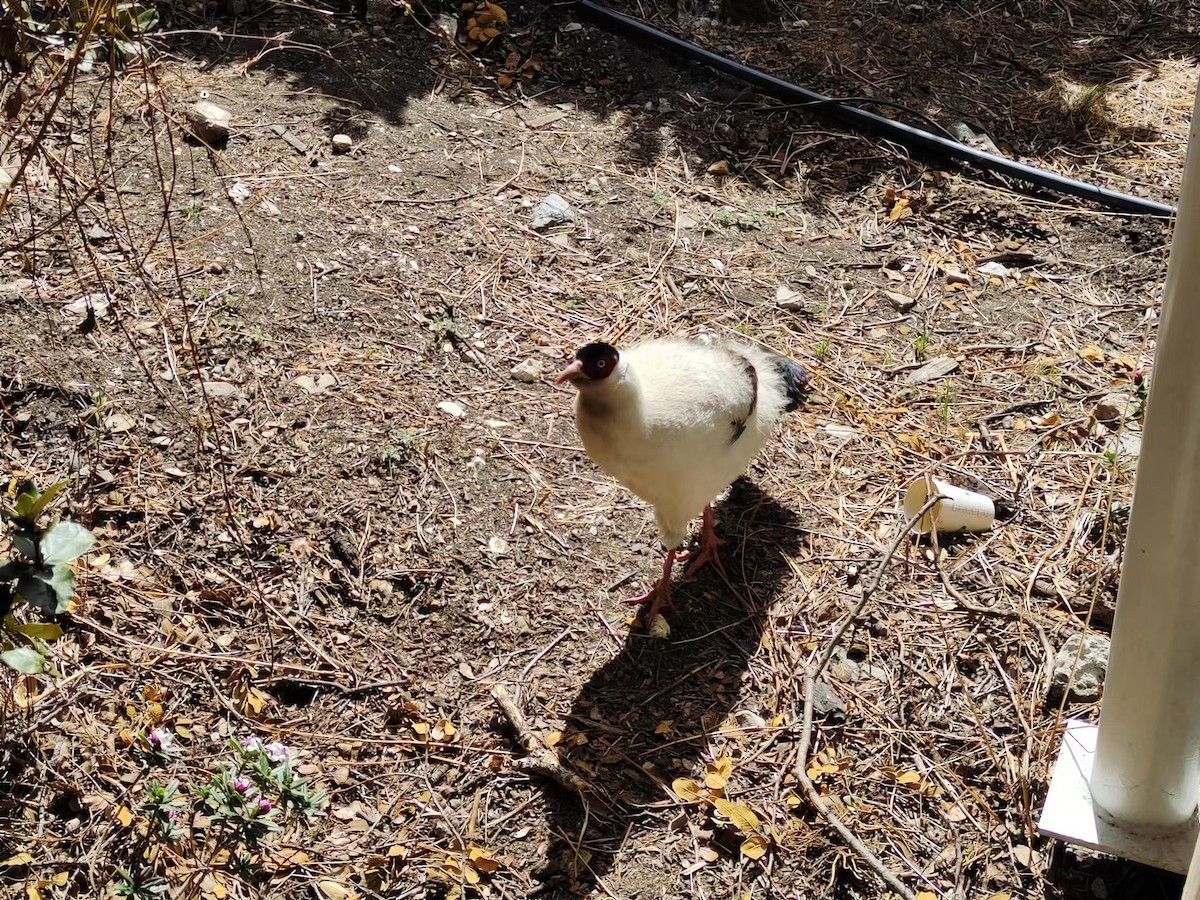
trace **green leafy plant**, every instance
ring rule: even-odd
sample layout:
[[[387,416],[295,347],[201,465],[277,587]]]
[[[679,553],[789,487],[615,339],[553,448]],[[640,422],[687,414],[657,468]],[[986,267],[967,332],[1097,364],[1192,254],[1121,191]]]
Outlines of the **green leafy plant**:
[[[24,0],[6,0],[5,7],[13,26],[0,32],[0,60],[13,72],[20,72],[30,68],[39,54],[48,51],[62,53],[86,34],[92,38],[79,58],[78,71],[89,72],[97,60],[110,57],[112,64],[122,64],[141,56],[144,49],[143,36],[159,25],[157,5],[129,0],[69,0],[65,3],[51,4],[28,2]]]
[[[0,562],[0,615],[3,619],[3,628],[0,632],[0,662],[23,674],[37,674],[43,670],[46,658],[45,644],[62,636],[61,627],[51,622],[20,622],[14,615],[22,606],[29,606],[50,617],[64,613],[75,592],[74,576],[70,564],[89,550],[95,543],[95,537],[80,524],[54,518],[45,526],[43,520],[49,506],[67,486],[67,481],[58,481],[42,493],[32,481],[24,481],[18,487],[12,506],[0,509],[0,517],[10,526],[14,558]]]
[[[1139,368],[1132,373],[1131,380],[1133,384],[1135,396],[1144,402],[1148,398],[1149,388],[1148,379],[1144,371]]]
[[[180,792],[178,779],[173,779],[164,785],[157,781],[151,781],[146,787],[147,799],[144,808],[150,827],[150,831],[156,838],[170,845],[176,844],[186,833],[180,823],[183,801]]]
[[[135,830],[137,849],[127,869],[118,869],[108,887],[109,896],[134,900],[152,900],[167,893],[169,887],[162,864],[164,860],[197,857],[212,859],[218,852],[246,883],[259,886],[271,873],[260,865],[274,845],[273,836],[286,830],[303,828],[325,812],[328,802],[326,792],[314,789],[308,780],[297,775],[292,766],[293,752],[280,742],[264,743],[254,736],[243,741],[229,740],[230,756],[202,783],[149,780]],[[160,728],[147,733],[142,742],[167,754],[177,752],[168,729]],[[205,824],[195,824],[203,817]]]
[[[957,390],[948,380],[939,391],[936,397],[936,401],[938,405],[938,412],[944,423],[949,425],[951,416],[951,409],[957,398]]]
[[[929,338],[927,333],[923,332],[917,336],[913,342],[913,348],[915,356],[917,360],[923,360],[929,345]]]
[[[167,895],[170,887],[165,880],[159,877],[140,870],[130,871],[118,868],[116,881],[112,888],[112,892],[115,897],[132,900],[156,900]]]

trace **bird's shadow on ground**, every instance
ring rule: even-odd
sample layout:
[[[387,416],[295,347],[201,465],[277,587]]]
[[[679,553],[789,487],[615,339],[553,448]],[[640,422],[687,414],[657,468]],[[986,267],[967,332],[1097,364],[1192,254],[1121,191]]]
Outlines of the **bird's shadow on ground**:
[[[716,510],[718,525],[726,540],[723,556],[736,597],[711,569],[691,583],[676,584],[672,636],[666,641],[649,639],[643,630],[631,631],[621,651],[588,680],[571,706],[560,750],[571,766],[590,783],[582,797],[552,797],[548,824],[550,840],[545,869],[538,875],[546,884],[542,896],[568,896],[604,881],[620,857],[623,866],[642,867],[661,874],[654,847],[641,848],[639,834],[661,831],[653,820],[677,817],[678,808],[665,790],[674,778],[693,774],[713,735],[730,714],[741,710],[750,664],[759,647],[767,614],[790,580],[787,556],[795,554],[802,534],[796,516],[742,478]],[[680,822],[681,836],[688,836],[687,824]]]

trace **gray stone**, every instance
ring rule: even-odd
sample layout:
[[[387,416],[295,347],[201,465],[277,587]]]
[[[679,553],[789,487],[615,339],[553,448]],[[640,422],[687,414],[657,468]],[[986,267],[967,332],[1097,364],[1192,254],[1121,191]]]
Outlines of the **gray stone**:
[[[952,373],[958,368],[959,364],[955,359],[948,357],[939,357],[929,361],[912,373],[904,380],[907,385],[917,385],[938,379]]]
[[[187,118],[194,136],[205,143],[217,147],[222,146],[228,141],[233,113],[207,100],[201,100],[188,109]]]
[[[334,154],[344,154],[349,152],[353,147],[353,139],[348,135],[339,133],[334,135],[331,140],[332,147]]]
[[[1090,702],[1099,699],[1106,672],[1110,646],[1109,638],[1099,635],[1082,636],[1077,634],[1069,637],[1055,656],[1050,688],[1053,696],[1061,696],[1065,693],[1069,701]]]
[[[813,709],[815,715],[825,716],[830,715],[836,718],[845,718],[846,708],[844,703],[834,690],[824,680],[815,682]]]
[[[1104,444],[1103,448],[1104,452],[1113,454],[1118,458],[1125,461],[1136,460],[1140,455],[1142,436],[1140,432],[1130,428],[1126,428],[1111,434]]]
[[[775,299],[776,303],[780,309],[791,311],[801,312],[805,310],[806,306],[804,297],[801,292],[784,283],[776,286]]]
[[[533,383],[541,380],[545,373],[545,369],[542,360],[536,357],[530,357],[519,363],[511,369],[510,373],[514,380],[524,383]]]
[[[534,230],[540,231],[552,226],[566,224],[574,221],[574,212],[570,205],[559,194],[550,194],[532,209],[531,226]]]

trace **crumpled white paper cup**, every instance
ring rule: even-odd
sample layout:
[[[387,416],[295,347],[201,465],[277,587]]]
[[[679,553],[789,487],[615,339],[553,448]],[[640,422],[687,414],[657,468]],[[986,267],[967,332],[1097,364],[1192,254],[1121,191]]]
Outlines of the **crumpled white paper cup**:
[[[904,497],[903,506],[906,517],[910,518],[916,514],[931,496],[944,495],[942,499],[923,515],[915,526],[919,534],[929,534],[936,527],[937,533],[944,534],[959,532],[982,532],[991,528],[995,518],[995,506],[991,498],[932,477],[924,476],[914,481],[908,488]]]

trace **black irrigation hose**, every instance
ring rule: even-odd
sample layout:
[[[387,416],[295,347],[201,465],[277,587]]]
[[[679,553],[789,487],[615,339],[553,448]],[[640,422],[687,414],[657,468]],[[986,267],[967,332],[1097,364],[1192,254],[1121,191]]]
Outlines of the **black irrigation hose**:
[[[830,115],[859,131],[888,139],[911,150],[920,150],[1015,178],[1042,188],[1086,199],[1116,211],[1166,218],[1176,212],[1172,206],[1109,190],[1039,169],[894,121],[808,89],[799,87],[662,31],[639,20],[613,11],[591,0],[578,0],[576,7],[581,15],[609,30],[647,44],[675,51],[688,58],[749,83],[765,94],[786,103],[799,103],[829,110]]]

